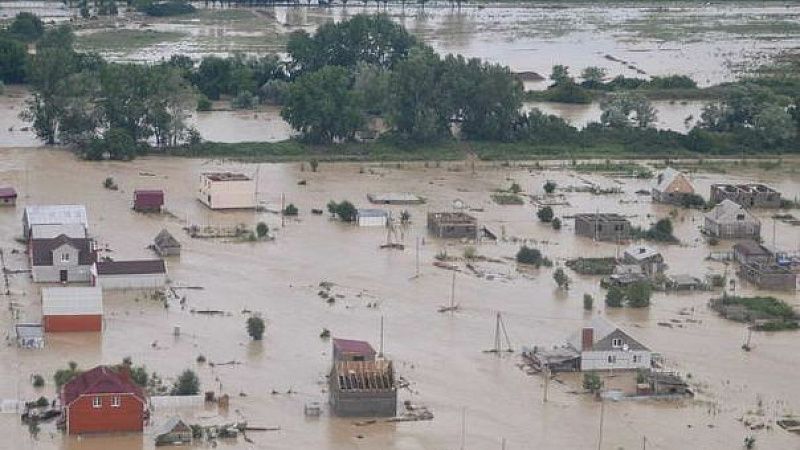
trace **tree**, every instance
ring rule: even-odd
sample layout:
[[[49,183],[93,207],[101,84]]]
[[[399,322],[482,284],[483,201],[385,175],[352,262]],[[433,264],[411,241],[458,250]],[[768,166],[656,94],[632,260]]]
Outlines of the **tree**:
[[[516,194],[520,193],[522,190],[521,186],[517,183],[516,182],[512,182],[508,190],[509,190],[510,193]]]
[[[572,78],[569,74],[569,70],[568,66],[562,65],[554,65],[551,72],[549,79],[554,82],[552,86],[558,86],[563,85],[574,82]]]
[[[60,369],[55,372],[54,377],[54,382],[57,390],[77,376],[82,372],[78,370],[77,365],[74,361],[69,361],[67,369]]]
[[[544,191],[548,194],[552,194],[555,190],[557,186],[555,182],[551,181],[547,181],[543,186]]]
[[[0,34],[0,81],[7,83],[21,83],[25,81],[26,70],[27,52],[24,44],[16,40],[5,37]]]
[[[357,97],[350,89],[350,78],[347,69],[334,66],[327,66],[317,71],[302,76],[289,86],[289,94],[280,115],[295,129],[301,132],[308,141],[319,143],[327,143],[337,140],[351,140],[363,122]]]
[[[768,105],[754,117],[754,122],[755,128],[761,137],[762,141],[771,147],[780,145],[790,141],[796,134],[795,125],[790,114],[785,108],[777,105]]]
[[[561,221],[560,219],[556,217],[551,221],[551,225],[554,230],[560,230],[561,228]]]
[[[137,145],[127,130],[119,128],[110,128],[99,138],[92,139],[84,155],[87,159],[94,160],[106,159],[121,160],[130,160],[135,157],[137,150]]]
[[[37,15],[27,12],[19,12],[7,30],[8,34],[14,38],[26,42],[32,42],[40,38],[44,34],[45,30],[43,21]]]
[[[354,222],[357,218],[357,210],[355,206],[349,201],[345,200],[338,204],[332,201],[329,203],[329,211],[331,211],[331,203],[334,205],[333,214],[339,217],[340,220],[347,222]]]
[[[290,203],[284,208],[283,213],[286,216],[297,216],[299,212],[297,207],[293,204]]]
[[[171,395],[178,396],[186,396],[199,394],[200,388],[200,382],[195,372],[190,369],[186,369],[180,374],[171,391]]]
[[[583,306],[584,310],[591,311],[593,307],[594,298],[589,294],[587,292],[583,297]]]
[[[250,316],[247,321],[247,331],[249,335],[255,340],[262,340],[263,336],[266,327],[264,321],[261,317],[255,316]]]
[[[628,306],[637,308],[642,307],[646,307],[650,305],[651,292],[652,290],[649,282],[637,282],[626,288],[626,298]]]
[[[390,81],[390,72],[385,68],[379,65],[369,64],[363,61],[359,61],[355,68],[355,74],[353,86],[353,90],[359,97],[363,109],[365,113],[375,115],[380,115],[388,110],[389,103]]]
[[[625,296],[624,292],[621,288],[614,286],[610,286],[606,294],[605,302],[608,307],[622,307]]]
[[[549,261],[544,257],[538,249],[528,247],[524,245],[519,249],[516,255],[516,259],[517,263],[534,265],[538,267],[542,265],[548,265]]]
[[[539,220],[546,223],[551,222],[554,217],[553,209],[549,206],[541,207],[537,212],[537,216]]]
[[[601,103],[602,114],[601,115],[601,123],[612,128],[624,128],[634,125],[639,128],[646,128],[656,122],[657,118],[657,113],[651,102],[643,96],[636,94],[616,94]]]
[[[558,287],[565,290],[569,290],[570,278],[561,267],[557,267],[553,274],[553,280],[557,283]]]
[[[44,386],[45,382],[44,377],[38,374],[34,374],[32,377],[32,383],[33,387],[40,388]]]
[[[599,67],[595,66],[585,67],[581,74],[581,78],[584,80],[583,85],[589,88],[596,88],[601,87],[607,75],[606,69]]]
[[[263,222],[259,222],[256,226],[256,233],[258,238],[263,238],[268,234],[269,228],[267,224]]]
[[[603,386],[603,382],[597,374],[592,372],[586,372],[583,377],[583,388],[588,391],[594,394],[600,391]]]

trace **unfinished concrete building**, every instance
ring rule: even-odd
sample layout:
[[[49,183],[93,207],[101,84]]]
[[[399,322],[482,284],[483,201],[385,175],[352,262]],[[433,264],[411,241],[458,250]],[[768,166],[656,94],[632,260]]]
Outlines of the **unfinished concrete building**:
[[[584,213],[575,215],[575,234],[579,236],[585,236],[600,241],[618,241],[630,238],[631,224],[625,217],[615,213]]]
[[[798,290],[798,274],[794,272],[791,268],[774,263],[752,262],[740,265],[739,276],[745,280],[756,285],[762,289],[791,291]]]
[[[330,389],[330,403],[333,413],[341,417],[392,417],[396,415],[397,401],[397,392],[393,366],[391,361],[382,359],[370,361],[340,361],[334,362],[329,379]]]
[[[727,199],[745,207],[752,208],[779,208],[781,205],[781,193],[764,184],[756,183],[749,183],[747,184],[712,184],[710,190],[710,198],[712,202],[719,203]]]
[[[454,238],[458,239],[463,238],[473,239],[477,238],[478,230],[477,218],[462,212],[436,212],[434,213],[428,213],[427,220],[427,226],[430,233],[436,237],[441,238]]]

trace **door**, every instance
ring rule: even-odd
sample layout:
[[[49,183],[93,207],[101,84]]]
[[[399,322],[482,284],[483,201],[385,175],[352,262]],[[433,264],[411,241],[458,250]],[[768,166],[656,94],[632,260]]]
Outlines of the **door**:
[[[68,271],[66,270],[60,270],[60,282],[65,283],[68,281]]]

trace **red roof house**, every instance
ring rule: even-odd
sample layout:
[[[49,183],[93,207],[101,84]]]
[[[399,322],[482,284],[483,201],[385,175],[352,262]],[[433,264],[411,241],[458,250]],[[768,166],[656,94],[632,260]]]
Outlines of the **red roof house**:
[[[152,211],[156,212],[160,211],[164,203],[164,192],[161,190],[134,190],[134,210],[139,211]]]
[[[333,357],[334,361],[374,361],[375,359],[376,353],[372,346],[366,341],[333,338]]]
[[[60,398],[62,409],[62,416],[67,434],[122,432],[142,432],[148,414],[146,396],[143,390],[132,381],[126,372],[117,371],[107,366],[98,366],[79,375],[61,387]]]
[[[17,197],[17,193],[13,187],[0,187],[0,206],[14,206],[16,202]]]

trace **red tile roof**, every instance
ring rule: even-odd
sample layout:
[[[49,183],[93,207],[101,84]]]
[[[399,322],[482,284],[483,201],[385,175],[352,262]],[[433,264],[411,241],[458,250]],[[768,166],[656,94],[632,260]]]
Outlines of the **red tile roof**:
[[[77,376],[63,386],[61,393],[61,404],[66,407],[82,395],[101,394],[131,394],[138,398],[143,403],[145,403],[145,392],[131,380],[128,375],[118,372],[107,366],[98,366]]]

